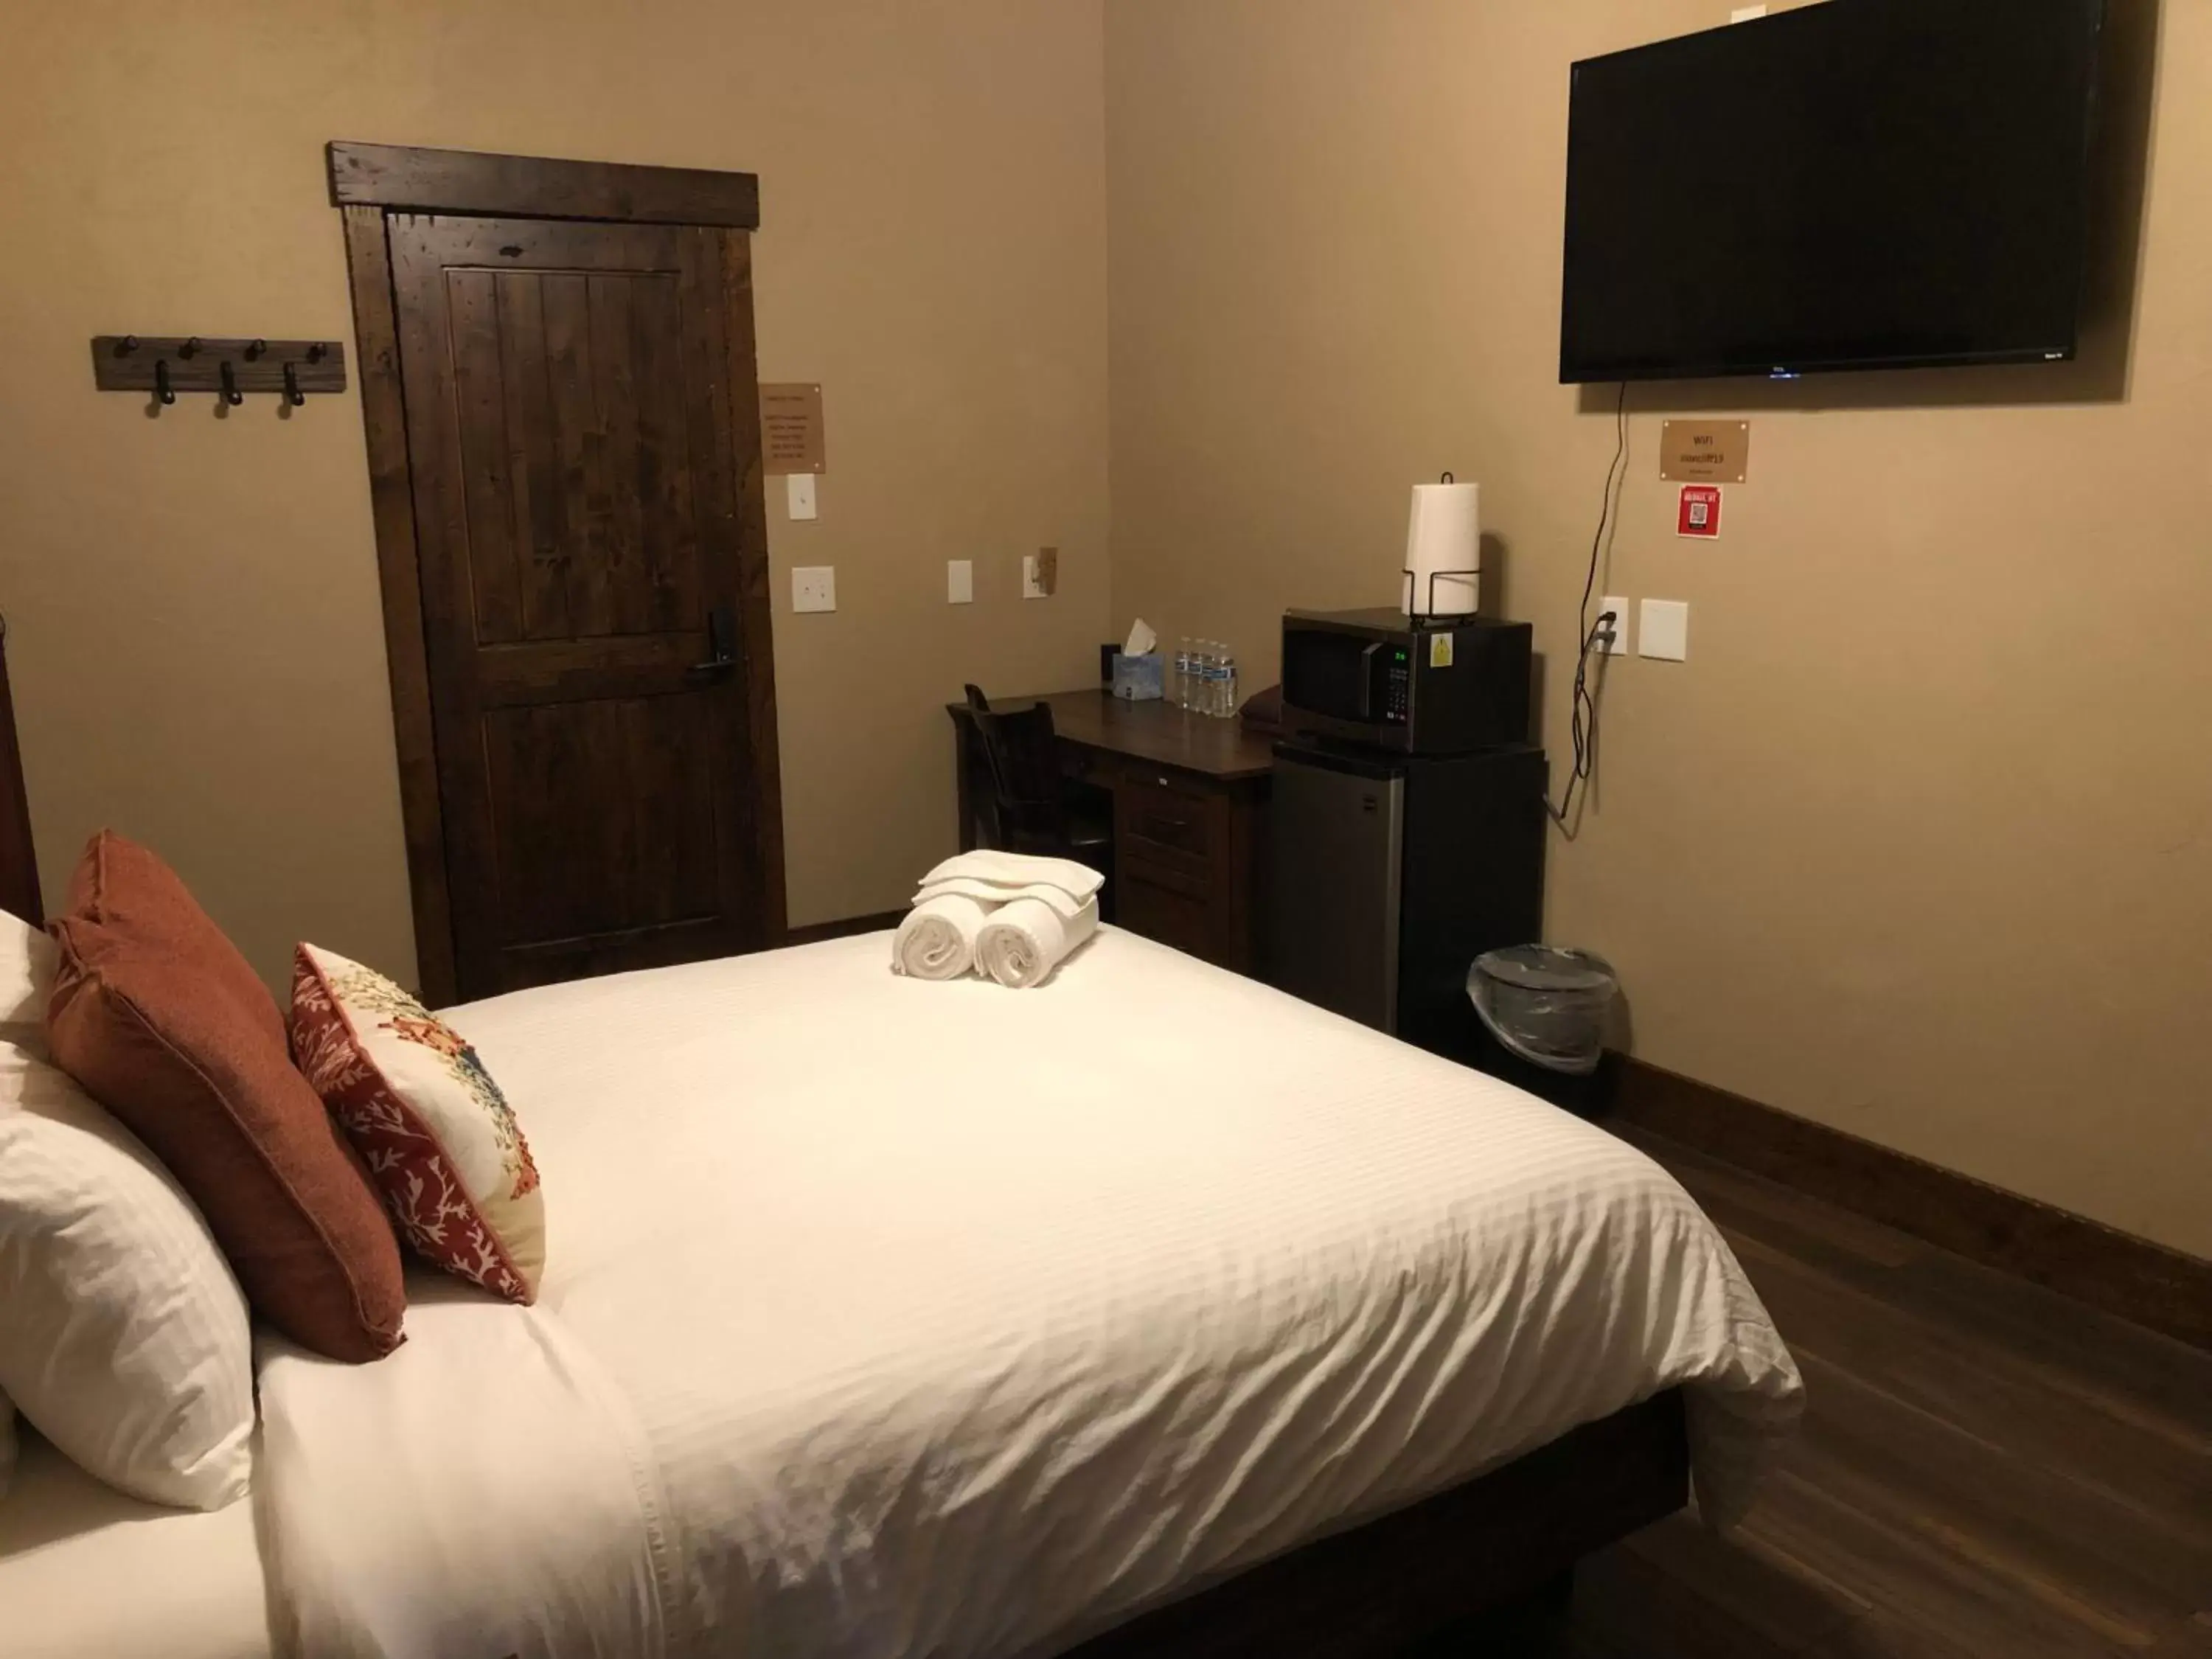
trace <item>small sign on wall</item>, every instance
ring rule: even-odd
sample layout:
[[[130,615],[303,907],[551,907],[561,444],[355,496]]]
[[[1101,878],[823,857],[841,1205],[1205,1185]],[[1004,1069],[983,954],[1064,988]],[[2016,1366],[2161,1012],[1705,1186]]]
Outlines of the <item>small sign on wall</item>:
[[[819,383],[763,383],[759,388],[761,433],[764,473],[770,476],[804,473],[820,474],[826,471],[823,393]]]
[[[1681,489],[1678,513],[1678,536],[1697,538],[1718,538],[1720,532],[1723,491],[1719,486],[1686,485]]]
[[[1747,477],[1749,440],[1747,421],[1670,420],[1662,422],[1662,478],[1669,481],[1705,481],[1741,483]]]

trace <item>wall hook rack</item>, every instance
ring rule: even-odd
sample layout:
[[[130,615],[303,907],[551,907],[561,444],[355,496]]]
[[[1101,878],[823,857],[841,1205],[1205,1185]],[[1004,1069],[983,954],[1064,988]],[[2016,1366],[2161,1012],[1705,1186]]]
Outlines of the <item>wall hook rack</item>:
[[[125,336],[94,336],[90,343],[98,390],[149,392],[161,403],[173,403],[178,392],[216,392],[228,404],[240,403],[246,393],[273,392],[296,407],[307,393],[343,392],[347,384],[343,345],[338,342],[243,337]]]

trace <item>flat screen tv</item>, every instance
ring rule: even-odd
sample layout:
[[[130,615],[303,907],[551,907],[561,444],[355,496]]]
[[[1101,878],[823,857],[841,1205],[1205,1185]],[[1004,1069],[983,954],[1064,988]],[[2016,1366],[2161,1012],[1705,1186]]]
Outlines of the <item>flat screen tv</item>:
[[[2069,359],[2075,353],[2086,253],[2089,158],[2104,0],[1832,0],[1574,64],[1571,90],[1560,378],[1571,382]]]

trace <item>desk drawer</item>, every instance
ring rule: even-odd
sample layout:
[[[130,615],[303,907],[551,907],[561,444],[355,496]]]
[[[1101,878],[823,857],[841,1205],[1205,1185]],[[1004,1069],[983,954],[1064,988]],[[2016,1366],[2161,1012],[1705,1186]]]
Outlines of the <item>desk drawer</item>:
[[[1133,769],[1125,772],[1116,789],[1116,838],[1129,856],[1182,872],[1211,884],[1216,878],[1216,866],[1224,849],[1227,803],[1222,795],[1179,787],[1162,773]]]
[[[1179,873],[1138,863],[1126,863],[1117,870],[1117,915],[1119,926],[1206,960],[1221,961],[1220,921],[1208,898],[1188,891],[1194,881]]]

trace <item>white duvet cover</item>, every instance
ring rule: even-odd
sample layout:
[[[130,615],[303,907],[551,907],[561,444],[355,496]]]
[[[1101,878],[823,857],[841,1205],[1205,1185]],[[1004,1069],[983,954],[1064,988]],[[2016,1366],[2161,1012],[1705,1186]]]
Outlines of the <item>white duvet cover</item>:
[[[1132,935],[1106,929],[1036,993],[895,976],[884,935],[523,993],[454,1011],[525,1123],[548,1194],[549,1263],[539,1306],[524,1310],[425,1279],[400,1352],[353,1368],[272,1347],[262,1367],[264,1496],[275,1515],[273,1573],[306,1652],[442,1656],[728,1654],[754,1659],[1044,1655],[1181,1589],[1443,1488],[1671,1385],[1687,1384],[1700,1505],[1723,1519],[1742,1501],[1763,1443],[1795,1416],[1801,1386],[1790,1359],[1722,1239],[1674,1182],[1637,1151],[1516,1091]]]

